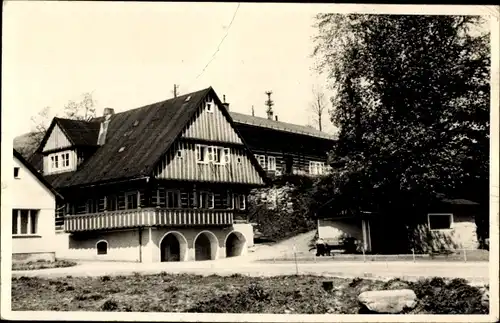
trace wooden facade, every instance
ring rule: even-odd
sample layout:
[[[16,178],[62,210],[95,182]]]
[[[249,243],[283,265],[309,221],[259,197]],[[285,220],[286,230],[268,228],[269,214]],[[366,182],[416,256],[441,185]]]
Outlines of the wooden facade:
[[[147,226],[222,226],[232,225],[235,221],[246,221],[246,212],[247,196],[251,188],[264,185],[264,176],[253,157],[232,125],[228,114],[219,103],[215,93],[210,93],[198,101],[196,109],[166,152],[156,161],[151,173],[138,180],[127,180],[96,185],[62,187],[66,199],[65,205],[58,208],[56,214],[56,229],[68,232],[113,230]],[[77,167],[85,164],[95,150],[72,146],[68,138],[58,146],[53,143],[63,141],[64,133],[56,123],[46,141],[44,169],[49,161],[51,151],[46,150],[48,144],[53,149],[65,148],[72,152],[72,163]],[[188,95],[183,101],[182,108],[188,103],[195,104]],[[109,150],[116,154],[122,144],[116,144],[115,148]],[[108,129],[127,133],[126,129]],[[115,141],[111,141],[100,148],[104,148]],[[110,121],[119,120],[112,115]],[[131,155],[130,160],[135,161],[135,157]]]
[[[188,181],[236,183],[262,185],[263,181],[250,160],[244,146],[241,145],[229,147],[223,143],[218,145],[206,144],[202,144],[205,146],[225,148],[230,153],[227,163],[222,160],[219,163],[215,162],[200,162],[197,157],[196,152],[196,141],[192,142],[178,141],[174,146],[162,159],[154,173],[154,177],[159,179],[182,180]]]
[[[67,149],[73,146],[71,142],[64,133],[60,127],[56,124],[53,128],[43,148],[42,152],[47,152],[56,150]]]
[[[332,150],[334,143],[333,138],[322,138],[311,135],[289,131],[272,129],[262,126],[252,125],[235,120],[235,125],[250,149],[270,177],[278,175],[289,174],[317,175],[326,174],[330,169],[327,164],[327,153]],[[318,166],[321,166],[322,171],[318,172]],[[269,162],[270,157],[273,159],[271,165]],[[260,159],[259,156],[265,156]]]
[[[198,139],[223,143],[231,143],[243,145],[242,141],[225,116],[220,109],[214,102],[215,101],[209,95],[204,101],[196,113],[194,118],[190,121],[181,136],[184,138],[189,138]],[[209,110],[207,104],[211,106]]]

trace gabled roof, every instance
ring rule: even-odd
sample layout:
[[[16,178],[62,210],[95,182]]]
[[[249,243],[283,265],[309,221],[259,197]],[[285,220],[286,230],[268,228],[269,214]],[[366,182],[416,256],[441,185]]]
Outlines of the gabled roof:
[[[271,129],[305,135],[319,138],[332,140],[336,140],[336,137],[332,135],[318,130],[310,127],[283,122],[255,116],[253,116],[235,112],[230,112],[230,114],[233,119],[235,123],[245,124],[259,127],[263,127]]]
[[[158,163],[189,122],[194,116],[202,101],[207,95],[211,94],[223,113],[234,127],[234,125],[227,111],[222,105],[212,87],[135,109],[114,114],[111,118],[108,127],[105,144],[98,147],[91,157],[82,164],[77,171],[45,176],[56,187],[63,187],[94,184],[119,180],[129,180],[149,177]],[[249,157],[261,176],[265,180],[266,176],[253,155],[248,153]],[[91,122],[99,124],[103,117],[92,119]],[[100,129],[96,126],[94,132],[96,140]]]
[[[63,199],[62,195],[60,195],[48,181],[44,178],[42,174],[35,169],[32,164],[27,161],[16,149],[13,149],[13,153],[14,157],[18,159],[39,181],[58,198]]]
[[[100,123],[95,121],[91,121],[75,120],[55,117],[52,121],[37,151],[40,152],[45,145],[54,127],[58,125],[63,132],[71,143],[75,146],[97,146],[97,139],[100,127]]]

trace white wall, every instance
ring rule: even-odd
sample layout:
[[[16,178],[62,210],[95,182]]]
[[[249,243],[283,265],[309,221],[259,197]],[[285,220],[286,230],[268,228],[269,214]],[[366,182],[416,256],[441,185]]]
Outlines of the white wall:
[[[18,159],[14,157],[14,167],[20,167],[19,178],[11,181],[10,197],[11,209],[36,209],[40,210],[38,215],[36,235],[28,236],[13,237],[12,242],[12,251],[14,254],[21,253],[28,253],[55,252],[55,197],[52,192],[41,183]],[[11,213],[7,215],[12,219]]]
[[[333,220],[319,219],[318,233],[319,237],[325,239],[336,239],[341,237],[344,233],[359,240],[363,241],[363,236],[362,232],[361,221],[347,220]]]

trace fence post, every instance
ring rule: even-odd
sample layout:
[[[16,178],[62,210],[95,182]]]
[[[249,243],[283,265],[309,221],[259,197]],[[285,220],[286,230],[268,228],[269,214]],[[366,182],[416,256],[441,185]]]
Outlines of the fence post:
[[[416,262],[414,249],[412,247],[411,251],[412,249],[412,255],[414,264]]]
[[[467,262],[466,250],[464,247],[463,251],[464,255],[464,262]]]
[[[296,269],[296,275],[300,274],[299,273],[298,268],[297,258],[296,255],[296,247],[294,243],[293,247],[294,257]]]

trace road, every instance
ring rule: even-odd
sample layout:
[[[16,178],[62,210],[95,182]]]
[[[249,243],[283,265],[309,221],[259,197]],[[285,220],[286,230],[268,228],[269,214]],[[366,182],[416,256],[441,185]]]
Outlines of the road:
[[[107,262],[82,262],[75,267],[47,269],[32,271],[18,271],[12,272],[14,276],[64,277],[68,275],[77,276],[128,275],[135,273],[150,274],[159,273],[163,271],[169,273],[187,273],[205,275],[217,274],[222,275],[240,274],[254,276],[292,275],[297,273],[330,277],[334,276],[351,278],[358,277],[388,279],[398,277],[408,280],[413,280],[425,277],[463,278],[476,285],[489,284],[489,270],[487,262],[470,262],[466,263],[450,262],[402,262],[397,261],[387,262],[372,262],[368,263],[343,261],[339,262],[300,262],[296,264],[292,262],[272,263],[255,262],[245,257],[236,257],[211,261],[156,263],[149,264],[139,263]]]

